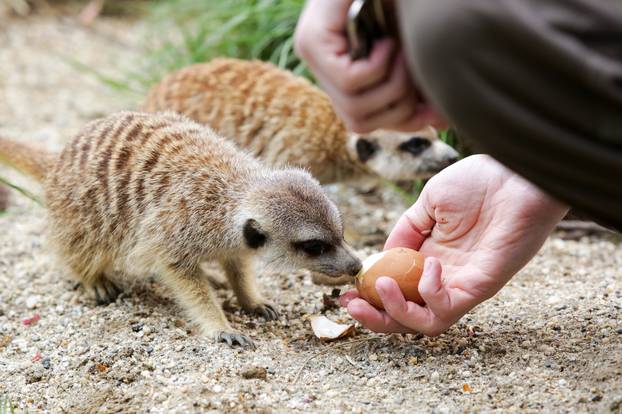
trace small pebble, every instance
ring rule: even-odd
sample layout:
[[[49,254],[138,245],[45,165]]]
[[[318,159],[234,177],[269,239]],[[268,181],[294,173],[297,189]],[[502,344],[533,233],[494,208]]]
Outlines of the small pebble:
[[[246,379],[261,379],[266,380],[267,378],[267,369],[263,367],[255,366],[254,367],[250,367],[246,369],[241,372],[241,376]]]
[[[28,345],[25,339],[15,339],[13,342],[13,344],[17,346],[17,347],[22,353],[26,353],[28,350]]]
[[[440,379],[440,373],[439,375],[438,371],[435,371],[431,374],[430,379],[431,381],[436,382]]]
[[[310,394],[303,397],[302,401],[305,403],[309,403],[314,401],[318,398],[314,395]]]
[[[40,296],[34,295],[33,296],[29,296],[26,300],[26,307],[29,309],[33,309],[37,306],[40,301]]]

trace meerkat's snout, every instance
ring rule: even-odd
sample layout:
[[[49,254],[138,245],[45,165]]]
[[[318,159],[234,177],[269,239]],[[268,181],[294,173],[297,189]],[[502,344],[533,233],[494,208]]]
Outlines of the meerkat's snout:
[[[303,268],[331,276],[356,275],[362,266],[360,260],[343,239],[343,227],[341,217],[335,205],[327,196],[317,181],[304,171],[296,169],[291,169],[273,172],[253,188],[246,204],[252,207],[244,213],[245,221],[243,228],[243,234],[247,247],[260,250],[267,263],[277,268]]]
[[[446,143],[439,139],[437,131],[432,127],[428,127],[419,131],[407,133],[379,130],[364,136],[355,134],[350,137],[351,141],[349,145],[352,156],[379,177],[393,181],[400,181],[429,178],[451,164],[457,161],[459,157],[458,152]]]
[[[344,275],[355,276],[359,272],[362,267],[362,263],[351,248],[342,240],[334,244],[322,242],[318,244],[318,239],[293,245],[294,247],[303,262],[303,267],[314,272],[319,272],[328,276],[335,277],[339,277]]]
[[[362,268],[362,264],[361,260],[356,257],[354,259],[349,262],[347,266],[347,270],[346,274],[351,276],[355,276],[360,272]]]
[[[344,270],[341,274],[342,275],[356,276],[362,268],[362,262],[355,254],[350,246],[343,242],[343,247],[345,255],[343,266]],[[334,274],[333,276],[339,276],[339,274]]]

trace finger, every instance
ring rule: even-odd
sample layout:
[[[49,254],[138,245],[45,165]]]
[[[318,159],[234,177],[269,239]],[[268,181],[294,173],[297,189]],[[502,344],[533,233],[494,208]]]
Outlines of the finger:
[[[384,109],[374,114],[365,117],[361,119],[346,118],[344,121],[351,130],[358,133],[364,133],[379,129],[393,129],[393,125],[398,125],[404,123],[414,115],[417,103],[415,94],[411,90],[406,96],[399,101],[392,103]]]
[[[425,259],[422,276],[420,280],[418,289],[421,296],[427,305],[435,315],[446,315],[450,313],[452,307],[451,298],[448,291],[444,286],[442,280],[442,270],[440,262],[437,258],[431,257]]]
[[[428,212],[428,205],[427,193],[424,191],[417,200],[415,204],[408,209],[399,219],[388,237],[384,247],[385,250],[396,247],[407,247],[415,250],[419,250],[423,242],[430,234],[435,222],[431,215]]]
[[[343,52],[347,51],[347,41],[345,35],[346,16],[352,0],[317,0],[315,1],[307,1],[299,17],[294,34],[294,49],[296,54],[305,60],[311,65],[311,58],[318,53],[314,53],[318,48],[322,49],[327,48]]]
[[[383,38],[374,43],[373,48],[367,58],[352,61],[349,54],[344,54],[338,58],[346,68],[345,76],[336,76],[336,85],[345,92],[356,93],[371,87],[385,80],[390,72],[393,59],[392,57],[395,52],[396,44],[394,40],[390,38]]]
[[[376,280],[376,289],[382,301],[386,311],[389,317],[400,325],[413,331],[420,332],[429,336],[435,336],[445,331],[450,325],[437,318],[429,308],[421,306],[413,302],[406,301],[395,280],[384,277]]]
[[[343,307],[347,307],[349,303],[349,302],[358,297],[358,292],[356,289],[352,289],[342,294],[339,298],[340,305]]]
[[[325,73],[331,74],[330,70],[334,68],[334,65],[340,64],[344,65],[348,62],[341,57],[347,56],[348,46],[348,42],[343,33],[323,32],[318,34],[320,35],[305,33],[299,36],[305,39],[300,41],[297,51],[297,53],[307,64],[318,78]],[[315,32],[318,28],[312,27],[310,31]]]
[[[440,261],[434,257],[427,257],[424,264],[424,267],[418,290],[427,307],[440,323],[441,320],[445,325],[449,326],[460,318],[484,299],[481,295],[474,295],[467,290],[455,287],[451,288],[444,283],[442,277],[442,267]],[[467,281],[476,279],[476,275],[469,275],[461,274],[460,276],[467,279]]]
[[[401,55],[396,58],[393,68],[387,80],[365,91],[355,95],[351,95],[339,96],[344,101],[339,103],[349,117],[365,119],[370,115],[387,109],[390,104],[395,102],[399,102],[409,94],[413,95],[416,102],[417,96],[409,76],[404,59]]]
[[[347,309],[351,316],[358,321],[364,326],[374,332],[383,333],[413,333],[413,331],[401,325],[390,317],[386,312],[383,312],[375,308],[367,302],[359,298],[358,298],[351,301],[348,305]]]
[[[352,61],[347,53],[326,55],[326,50],[313,50],[320,56],[311,56],[310,61],[315,62],[322,62],[322,66],[313,65],[313,70],[320,83],[330,96],[335,90],[343,94],[355,94],[380,82],[386,78],[392,61],[391,56],[395,49],[395,42],[390,39],[383,39],[376,42],[368,58]]]

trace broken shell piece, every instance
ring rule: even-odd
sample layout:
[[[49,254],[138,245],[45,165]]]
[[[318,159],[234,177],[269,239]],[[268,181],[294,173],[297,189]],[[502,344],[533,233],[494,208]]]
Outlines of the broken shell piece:
[[[354,324],[339,324],[332,321],[324,316],[313,316],[311,319],[311,324],[314,334],[322,341],[329,341],[346,337],[354,333],[355,329]]]

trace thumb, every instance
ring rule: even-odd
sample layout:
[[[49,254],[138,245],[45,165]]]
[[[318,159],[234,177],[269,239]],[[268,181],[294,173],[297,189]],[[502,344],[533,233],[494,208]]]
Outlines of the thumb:
[[[423,191],[415,204],[408,209],[399,219],[388,237],[384,247],[385,250],[396,247],[407,247],[415,250],[419,250],[423,242],[429,235],[435,223],[432,217],[428,214],[427,197],[427,193]]]
[[[442,269],[440,261],[434,257],[427,257],[424,264],[423,272],[418,289],[421,296],[431,310],[437,315],[443,315],[450,308],[451,302],[449,295],[443,284],[442,275]]]
[[[350,302],[354,299],[358,297],[358,291],[355,289],[349,290],[351,291],[346,292],[339,297],[339,301],[341,306],[343,307],[347,307]]]

